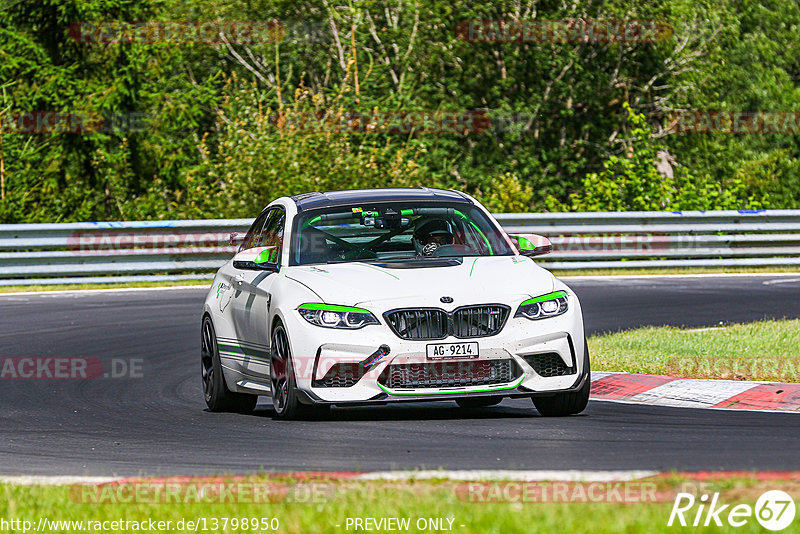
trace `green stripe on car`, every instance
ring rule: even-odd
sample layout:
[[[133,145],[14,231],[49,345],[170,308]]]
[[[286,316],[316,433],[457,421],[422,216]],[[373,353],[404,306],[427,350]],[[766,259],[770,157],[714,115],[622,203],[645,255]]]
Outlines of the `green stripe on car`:
[[[525,301],[520,304],[522,305],[526,305],[555,299],[568,296],[567,295],[566,291],[561,290],[536,297]]]
[[[386,388],[382,384],[378,383],[377,384],[380,388],[387,393],[393,395],[404,395],[408,396],[419,395],[448,395],[464,393],[471,393],[490,392],[507,390],[516,388],[523,380],[525,376],[521,376],[515,383],[509,385],[497,387],[463,391],[451,391],[421,392],[416,391],[402,392],[392,391]]]
[[[337,305],[333,305],[318,303],[306,303],[298,306],[298,310],[303,309],[317,310],[330,311],[349,312],[360,313],[371,313],[367,310],[362,308],[352,307]]]
[[[254,357],[263,358],[265,359],[270,357],[269,351],[250,348],[241,346],[218,343],[218,345],[220,352],[226,352],[234,354]]]

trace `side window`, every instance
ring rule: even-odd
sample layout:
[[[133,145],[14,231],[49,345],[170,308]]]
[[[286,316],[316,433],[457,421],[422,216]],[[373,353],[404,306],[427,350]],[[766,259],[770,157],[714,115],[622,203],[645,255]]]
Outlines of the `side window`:
[[[276,208],[271,211],[257,242],[255,246],[264,247],[274,247],[270,257],[270,263],[278,263],[280,258],[280,252],[282,248],[285,224],[285,212],[281,209]]]
[[[268,216],[273,210],[269,210],[261,213],[255,220],[246,234],[244,239],[238,251],[248,250],[246,249],[252,248],[257,245],[258,240],[261,234],[262,229]]]

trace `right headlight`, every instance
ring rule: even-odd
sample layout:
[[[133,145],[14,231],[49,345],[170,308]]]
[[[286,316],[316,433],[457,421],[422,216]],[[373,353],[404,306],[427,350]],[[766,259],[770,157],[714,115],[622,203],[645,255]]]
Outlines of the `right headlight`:
[[[298,307],[298,311],[305,320],[314,325],[329,328],[358,329],[371,324],[379,324],[377,320],[372,313],[365,309],[345,306],[333,305],[318,303],[307,303]]]
[[[536,297],[522,302],[515,314],[515,317],[524,317],[528,319],[535,320],[558,316],[568,311],[567,293],[562,290],[558,291]]]

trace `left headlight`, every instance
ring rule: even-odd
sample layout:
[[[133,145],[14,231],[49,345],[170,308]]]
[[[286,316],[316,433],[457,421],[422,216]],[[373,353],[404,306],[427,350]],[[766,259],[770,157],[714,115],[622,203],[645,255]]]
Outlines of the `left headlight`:
[[[524,317],[533,320],[543,319],[560,315],[566,312],[568,309],[567,292],[561,290],[527,300],[521,303],[514,317]]]
[[[373,324],[380,324],[374,315],[367,310],[361,308],[317,303],[307,303],[298,307],[298,311],[303,318],[310,323],[318,326],[330,328],[356,329]]]

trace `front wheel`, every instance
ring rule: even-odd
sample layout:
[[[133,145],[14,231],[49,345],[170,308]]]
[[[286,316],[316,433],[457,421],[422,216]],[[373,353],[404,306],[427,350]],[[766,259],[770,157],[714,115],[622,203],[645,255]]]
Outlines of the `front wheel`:
[[[547,417],[557,417],[577,414],[583,411],[587,407],[590,393],[591,382],[590,365],[588,347],[585,342],[584,366],[586,379],[583,385],[579,390],[574,392],[560,393],[546,397],[533,397],[533,403],[541,415]]]
[[[246,413],[250,412],[255,408],[257,401],[257,395],[245,394],[232,392],[227,388],[222,371],[217,341],[213,324],[209,316],[205,316],[202,323],[201,336],[201,375],[205,401],[210,411],[215,412],[231,412]]]
[[[303,404],[299,401],[296,384],[295,374],[288,337],[283,325],[279,324],[273,329],[272,340],[271,364],[270,368],[273,405],[278,419],[287,420],[307,419],[324,416],[330,409],[329,405],[312,406]]]

